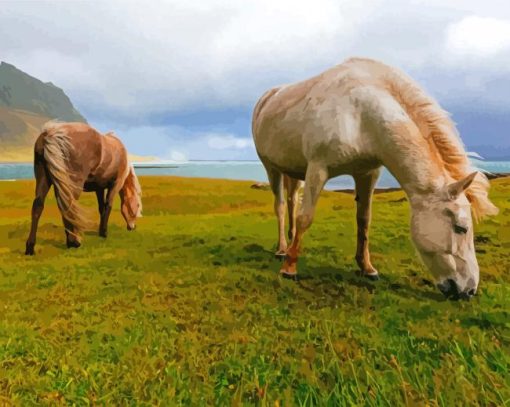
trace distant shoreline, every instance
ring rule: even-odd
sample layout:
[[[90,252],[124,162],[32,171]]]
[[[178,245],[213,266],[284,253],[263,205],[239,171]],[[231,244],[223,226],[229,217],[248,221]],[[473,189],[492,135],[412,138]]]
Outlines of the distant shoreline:
[[[180,162],[167,161],[169,162],[154,160],[156,161],[146,161],[132,162],[135,168],[178,168],[187,164],[200,163],[257,163],[261,164],[260,160],[191,160]],[[484,172],[488,178],[492,179],[510,176],[510,172],[488,172]],[[0,165],[33,165],[33,161],[0,161]],[[501,163],[506,164],[510,161],[497,161],[483,160],[492,163]],[[485,170],[481,169],[479,170],[483,172]],[[343,175],[349,175],[348,173]]]
[[[191,160],[179,162],[175,161],[156,160],[140,161],[130,160],[134,165],[143,167],[151,165],[164,166],[179,165],[183,165],[191,163],[233,163],[260,163],[260,160],[228,160],[224,159],[220,160],[210,159],[209,160],[203,159],[198,159],[196,160]],[[28,161],[0,161],[0,165],[9,164],[33,164],[32,160]],[[508,163],[510,159],[506,160],[496,159],[486,159],[480,162],[504,163]],[[510,175],[510,173],[501,173],[498,175],[507,176],[504,174]]]
[[[252,188],[268,189],[267,176],[261,163],[257,160],[196,160],[181,162],[170,161],[133,162],[138,176],[173,176],[189,178],[201,178],[231,180],[253,182]],[[33,179],[33,172],[32,163],[5,162],[0,165],[0,179]],[[353,194],[355,186],[351,177],[345,176],[330,180],[324,190]],[[505,177],[510,177],[510,162],[494,163],[488,162],[481,169],[486,171],[489,179]],[[385,169],[382,173],[375,193],[398,191],[400,187],[397,180]],[[477,166],[484,165],[481,161],[473,164]]]
[[[229,163],[233,162],[238,163],[259,163],[259,160],[192,160],[180,162],[170,162],[166,163],[161,160],[155,160],[151,161],[131,161],[135,167],[150,168],[148,167],[153,166],[156,168],[172,168],[172,166],[176,166],[183,165],[191,163]],[[0,161],[0,165],[5,165],[28,164],[33,164],[33,161]]]
[[[488,179],[493,179],[506,177],[510,176],[510,173],[487,173],[486,175]]]
[[[387,188],[375,188],[373,193],[377,194],[387,192],[394,192],[402,190],[402,188],[400,187],[391,187]],[[491,174],[486,174],[486,175],[489,180],[507,177],[510,177],[510,173],[493,173]],[[349,189],[338,189],[331,191],[334,192],[338,192],[349,193],[354,194],[355,190],[351,188],[347,188]]]
[[[382,187],[380,188],[375,188],[374,193],[376,194],[401,191],[403,189],[400,187],[388,187],[386,188]],[[269,192],[270,187],[268,182],[258,182],[251,185],[252,190],[253,189],[268,190]],[[351,194],[355,194],[355,189],[351,188],[343,188],[339,189],[327,190],[330,192],[334,192]],[[495,179],[499,178],[510,177],[510,173],[498,173],[496,174],[490,174],[489,179]]]

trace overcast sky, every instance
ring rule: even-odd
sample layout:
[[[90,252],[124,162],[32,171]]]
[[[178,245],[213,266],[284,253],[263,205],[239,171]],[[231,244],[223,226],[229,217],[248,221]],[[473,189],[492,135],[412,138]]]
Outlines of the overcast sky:
[[[230,0],[190,0],[142,1],[0,1],[0,58],[44,81],[51,81],[64,90],[87,120],[101,131],[114,130],[123,138],[131,152],[169,159],[256,159],[250,132],[250,118],[253,105],[263,92],[272,86],[307,78],[352,56],[368,56],[401,67],[415,78],[451,112],[469,149],[487,150],[492,145],[495,153],[510,155],[510,5],[509,0],[385,0]]]

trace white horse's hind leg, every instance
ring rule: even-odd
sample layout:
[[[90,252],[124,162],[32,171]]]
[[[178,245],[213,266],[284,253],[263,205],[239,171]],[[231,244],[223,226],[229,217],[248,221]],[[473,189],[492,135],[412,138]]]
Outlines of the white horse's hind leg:
[[[271,189],[274,195],[274,210],[277,217],[278,227],[278,239],[277,250],[275,254],[276,257],[285,257],[287,248],[287,241],[285,235],[285,221],[286,205],[284,197],[284,187],[283,176],[280,171],[275,169],[266,167],[266,168]]]
[[[302,238],[307,229],[311,226],[315,211],[316,204],[320,194],[328,178],[328,170],[321,164],[312,162],[308,164],[305,180],[303,202],[298,211],[296,226],[296,233],[288,250],[285,261],[281,268],[280,273],[287,276],[295,277],[297,273],[297,262]]]
[[[378,279],[378,271],[372,265],[370,259],[368,234],[371,218],[371,205],[374,188],[377,180],[380,174],[380,169],[378,169],[362,175],[355,175],[354,178],[356,186],[357,217],[357,242],[356,261],[363,275],[373,279]]]
[[[287,201],[289,224],[288,237],[291,242],[296,233],[296,221],[298,204],[299,192],[301,181],[295,179],[288,176],[284,176],[284,181],[285,187],[287,191]]]

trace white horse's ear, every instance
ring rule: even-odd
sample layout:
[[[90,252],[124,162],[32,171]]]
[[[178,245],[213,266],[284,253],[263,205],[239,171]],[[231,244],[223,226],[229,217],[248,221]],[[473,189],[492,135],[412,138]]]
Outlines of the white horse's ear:
[[[447,190],[449,199],[455,199],[465,190],[469,187],[478,173],[478,172],[475,171],[461,180],[455,182],[449,185],[448,184]]]

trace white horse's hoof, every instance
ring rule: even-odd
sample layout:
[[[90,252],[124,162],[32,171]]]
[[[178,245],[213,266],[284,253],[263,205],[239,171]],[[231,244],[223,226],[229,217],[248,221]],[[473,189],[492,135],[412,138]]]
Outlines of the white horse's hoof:
[[[286,255],[286,251],[279,251],[275,253],[275,258],[281,260],[281,261],[285,260],[287,253]]]

